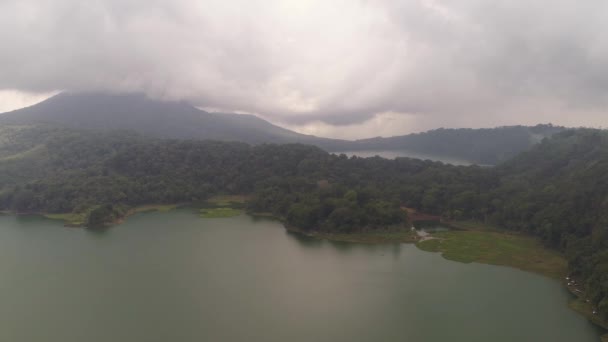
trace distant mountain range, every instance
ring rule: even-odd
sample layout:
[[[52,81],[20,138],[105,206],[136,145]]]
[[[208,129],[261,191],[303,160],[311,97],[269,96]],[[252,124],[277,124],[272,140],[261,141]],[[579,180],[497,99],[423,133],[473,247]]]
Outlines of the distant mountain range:
[[[141,94],[62,93],[35,105],[0,115],[0,124],[26,124],[49,123],[75,128],[102,130],[128,130],[151,136],[163,138],[238,141],[254,144],[267,143],[299,143],[315,145],[332,152],[351,151],[406,151],[431,155],[464,159],[477,164],[495,164],[507,159],[528,148],[542,139],[564,129],[553,125],[521,126],[511,126],[487,129],[438,129],[422,133],[384,138],[380,137],[353,141],[324,138],[297,133],[272,124],[254,115],[225,113],[209,113],[184,102],[176,102],[153,100]]]
[[[472,129],[468,128],[454,129],[446,129],[442,128],[420,133],[384,138],[380,137],[349,142],[350,148],[357,151],[371,150],[376,151],[383,151],[404,150],[438,156],[458,158],[479,164],[493,165],[509,159],[539,142],[544,138],[564,130],[566,127],[548,125],[524,126],[507,126],[492,128]]]
[[[141,94],[109,94],[89,93],[79,94],[61,93],[35,105],[0,115],[0,123],[53,123],[75,128],[114,130],[132,130],[147,135],[163,138],[217,140],[228,141],[240,141],[250,143],[278,143],[295,142],[310,143],[318,141],[331,140],[297,133],[274,125],[253,115],[239,114],[223,114],[206,112],[184,102],[177,102],[153,100]]]

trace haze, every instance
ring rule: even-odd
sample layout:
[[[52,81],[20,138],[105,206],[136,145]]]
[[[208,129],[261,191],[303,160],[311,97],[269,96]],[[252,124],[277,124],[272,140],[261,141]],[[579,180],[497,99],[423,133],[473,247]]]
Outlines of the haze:
[[[60,91],[144,92],[152,98],[185,100],[201,108],[225,112],[250,112],[284,127],[305,133],[342,139],[394,135],[440,127],[484,127],[545,122],[569,126],[602,126],[606,116],[608,81],[608,38],[605,21],[608,14],[608,2],[597,0],[578,2],[559,0],[513,1],[365,0],[331,1],[278,0],[188,1],[103,0],[92,2],[70,0],[0,1],[0,113],[32,104]]]

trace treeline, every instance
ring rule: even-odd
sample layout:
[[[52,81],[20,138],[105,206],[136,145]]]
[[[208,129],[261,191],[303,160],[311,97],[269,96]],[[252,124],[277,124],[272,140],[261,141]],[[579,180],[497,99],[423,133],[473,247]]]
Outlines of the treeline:
[[[585,129],[564,131],[544,140],[534,148],[494,168],[454,166],[436,162],[402,158],[391,160],[379,158],[360,158],[329,154],[315,147],[295,144],[251,146],[243,143],[165,140],[156,140],[122,132],[106,133],[68,130],[46,126],[21,127],[2,127],[0,142],[0,208],[20,212],[89,212],[94,222],[107,222],[106,218],[118,215],[129,207],[153,203],[195,202],[216,194],[252,194],[249,210],[272,213],[299,229],[345,232],[392,229],[408,222],[402,207],[410,207],[450,219],[474,219],[538,236],[548,245],[565,253],[573,276],[585,283],[589,294],[603,316],[608,317],[608,132]]]
[[[352,142],[345,142],[341,150],[368,150],[372,151],[391,150],[405,150],[425,154],[463,159],[475,163],[485,165],[495,165],[512,157],[530,148],[541,140],[565,129],[566,128],[549,124],[532,126],[509,126],[480,129],[463,128],[457,129],[447,129],[441,128],[425,132],[393,137],[364,139]]]
[[[40,144],[24,144],[22,139],[7,139],[0,149],[15,152],[0,162],[0,179],[3,185],[0,194],[0,208],[17,212],[86,213],[95,216],[89,222],[110,222],[97,214],[102,213],[112,217],[130,207],[152,203],[197,202],[216,194],[257,194],[251,204],[251,210],[271,211],[293,225],[305,229],[352,231],[359,229],[381,229],[402,228],[407,219],[398,198],[380,191],[366,191],[353,180],[348,188],[340,180],[341,171],[332,165],[339,166],[341,158],[329,154],[315,147],[300,145],[264,145],[252,146],[242,143],[188,141],[151,139],[124,133],[105,133],[36,126],[31,128],[16,127],[8,135],[30,139],[33,131]],[[277,189],[284,189],[282,195],[269,199],[268,195]],[[259,207],[266,200],[267,205]]]

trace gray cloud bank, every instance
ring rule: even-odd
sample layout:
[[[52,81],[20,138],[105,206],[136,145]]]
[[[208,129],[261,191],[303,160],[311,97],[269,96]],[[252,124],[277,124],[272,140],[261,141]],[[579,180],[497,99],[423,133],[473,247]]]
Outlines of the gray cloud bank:
[[[531,121],[578,122],[582,125],[599,125],[605,118],[608,98],[608,3],[604,0],[501,0],[421,1],[395,0],[207,0],[203,1],[163,0],[0,0],[0,88],[34,92],[65,91],[142,91],[154,97],[187,100],[200,106],[258,113],[272,120],[292,125],[302,125],[316,122],[332,125],[355,125],[387,112],[421,117],[427,125],[444,126],[470,125],[474,122],[502,124]]]

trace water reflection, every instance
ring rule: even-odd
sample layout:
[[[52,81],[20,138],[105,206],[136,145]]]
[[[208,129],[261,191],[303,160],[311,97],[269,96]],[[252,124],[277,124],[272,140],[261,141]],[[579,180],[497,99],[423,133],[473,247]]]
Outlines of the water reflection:
[[[280,222],[280,219],[277,218],[272,216],[260,215],[249,215],[247,216],[251,218],[251,222],[262,222],[266,221],[271,222]]]
[[[341,252],[351,252],[355,250],[356,249],[360,249],[364,250],[373,251],[374,247],[378,247],[370,244],[357,244],[348,242],[334,241],[329,240],[328,243],[330,245],[335,249]]]
[[[287,235],[290,240],[297,242],[297,244],[303,247],[317,249],[328,247],[343,254],[349,254],[355,251],[359,251],[375,253],[379,252],[383,254],[388,251],[396,259],[401,255],[401,243],[356,243],[330,240],[309,236],[305,234],[285,230],[286,237]]]
[[[20,227],[24,228],[28,228],[35,227],[40,224],[49,225],[55,225],[58,227],[63,227],[64,225],[62,221],[49,219],[41,215],[37,215],[33,214],[34,215],[7,215],[7,219],[14,220]]]
[[[202,341],[300,342],[437,341],[552,342],[594,342],[599,340],[598,333],[590,324],[567,307],[568,294],[558,282],[528,273],[501,267],[451,262],[434,253],[426,253],[409,244],[382,244],[372,245],[331,242],[285,231],[280,223],[249,220],[246,216],[206,220],[186,209],[166,213],[147,213],[131,217],[123,224],[110,229],[65,229],[60,221],[28,217],[0,217],[0,260],[2,304],[0,308],[0,341],[23,342],[46,341],[50,342],[163,341],[197,342]]]
[[[397,260],[401,254],[401,244],[394,244],[391,249],[391,253],[394,259]]]
[[[113,227],[87,227],[83,230],[90,236],[100,238],[107,234],[111,229]]]
[[[290,240],[295,241],[300,245],[305,247],[314,248],[322,248],[324,244],[324,240],[308,236],[304,234],[300,233],[293,232],[285,229],[284,231],[286,235]]]

